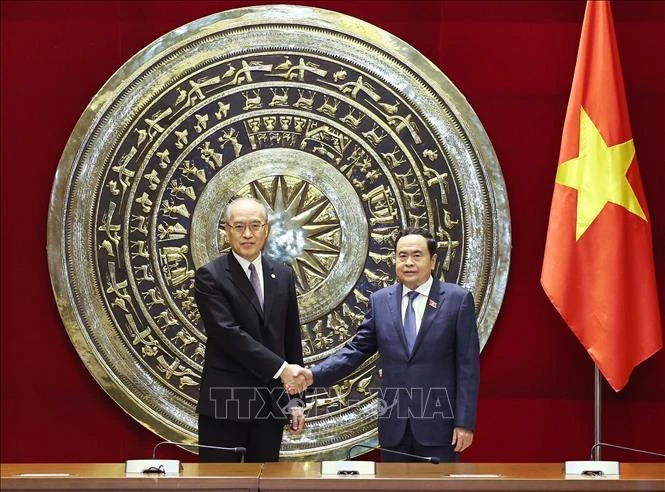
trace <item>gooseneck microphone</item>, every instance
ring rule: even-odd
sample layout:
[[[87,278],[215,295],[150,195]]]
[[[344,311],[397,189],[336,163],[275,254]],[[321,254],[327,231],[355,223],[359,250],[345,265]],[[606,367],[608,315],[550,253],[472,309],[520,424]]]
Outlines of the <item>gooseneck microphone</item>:
[[[355,444],[348,449],[347,455],[347,459],[351,459],[351,452],[355,447],[360,447],[371,450],[378,450],[392,454],[404,456],[417,459],[421,461],[428,462],[434,464],[440,464],[440,458],[432,456],[423,456],[411,454],[393,450],[379,446],[377,447],[373,447],[361,444]]]
[[[661,457],[665,457],[665,454],[661,453],[654,452],[641,449],[633,448],[611,444],[599,442],[592,446],[590,453],[590,460],[594,460],[594,452],[596,448],[604,447],[608,447],[628,451],[646,454]]]
[[[156,460],[156,452],[159,447],[163,445],[172,445],[184,447],[192,447],[199,448],[214,449],[222,451],[232,452],[238,454],[245,455],[247,451],[245,447],[225,447],[206,445],[188,443],[169,441],[162,441],[157,444],[153,449],[152,458]]]
[[[178,475],[182,470],[182,466],[179,460],[167,459],[156,459],[156,453],[158,448],[163,445],[172,445],[184,447],[207,448],[239,454],[246,455],[246,447],[225,447],[204,445],[170,441],[163,441],[156,444],[153,449],[152,459],[134,459],[126,460],[125,465],[125,472],[129,474],[139,474],[154,473],[168,475]]]

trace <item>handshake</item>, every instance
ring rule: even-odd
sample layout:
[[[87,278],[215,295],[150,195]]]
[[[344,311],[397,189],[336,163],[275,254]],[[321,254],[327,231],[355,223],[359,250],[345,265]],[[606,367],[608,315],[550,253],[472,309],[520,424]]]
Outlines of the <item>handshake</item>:
[[[285,391],[292,395],[303,392],[305,390],[311,385],[313,384],[313,376],[311,370],[304,368],[297,364],[287,364],[287,365],[279,376],[283,385]]]

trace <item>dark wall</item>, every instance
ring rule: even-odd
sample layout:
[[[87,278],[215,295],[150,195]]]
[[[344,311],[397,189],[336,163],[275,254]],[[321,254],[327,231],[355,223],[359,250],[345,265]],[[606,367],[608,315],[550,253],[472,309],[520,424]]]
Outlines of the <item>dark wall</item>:
[[[584,10],[584,1],[448,2],[422,1],[311,1],[306,4],[339,11],[375,24],[408,42],[439,66],[469,100],[489,134],[503,170],[511,208],[513,250],[507,291],[495,329],[481,357],[482,375],[478,428],[474,444],[463,457],[464,461],[556,461],[585,458],[593,441],[593,364],[539,287],[539,278],[561,134],[574,68]],[[159,438],[124,413],[91,378],[68,339],[53,298],[47,266],[46,225],[50,192],[59,157],[80,114],[103,83],[130,57],[159,36],[196,18],[251,3],[235,1],[215,2],[180,1],[46,2],[2,2],[1,221],[1,369],[2,462],[116,462],[147,455]],[[614,2],[613,9],[635,142],[651,216],[660,304],[665,307],[665,209],[662,198],[665,178],[665,61],[665,2]],[[604,441],[665,452],[665,358],[663,350],[637,368],[625,390],[617,395],[604,384]],[[646,456],[607,451],[603,457],[628,461],[649,460]]]

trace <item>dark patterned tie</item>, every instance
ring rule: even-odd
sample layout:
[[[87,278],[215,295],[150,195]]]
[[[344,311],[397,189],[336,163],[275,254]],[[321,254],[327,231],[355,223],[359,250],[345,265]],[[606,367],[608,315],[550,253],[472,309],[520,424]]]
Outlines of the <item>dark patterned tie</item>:
[[[250,275],[250,282],[255,292],[260,305],[263,310],[263,293],[261,287],[258,275],[255,268],[254,264],[250,263],[249,267]]]
[[[404,328],[409,354],[411,354],[416,338],[416,323],[415,312],[413,306],[413,300],[420,294],[416,291],[411,291],[407,293],[408,301],[404,319]]]

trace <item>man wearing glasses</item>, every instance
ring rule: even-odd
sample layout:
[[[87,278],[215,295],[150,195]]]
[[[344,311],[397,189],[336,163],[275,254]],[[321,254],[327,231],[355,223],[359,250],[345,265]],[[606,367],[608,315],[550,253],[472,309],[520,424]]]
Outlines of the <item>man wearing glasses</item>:
[[[284,424],[288,421],[285,411],[291,414],[291,432],[300,432],[305,424],[302,408],[290,406],[281,384],[301,390],[305,387],[304,376],[298,374],[303,361],[299,318],[293,274],[289,267],[261,255],[269,232],[267,208],[254,198],[240,198],[230,203],[225,210],[225,231],[232,250],[197,270],[195,280],[195,297],[207,333],[207,343],[197,411],[199,415],[199,445],[246,448],[245,462],[278,462]],[[240,462],[241,455],[219,450],[200,448],[200,462]]]

